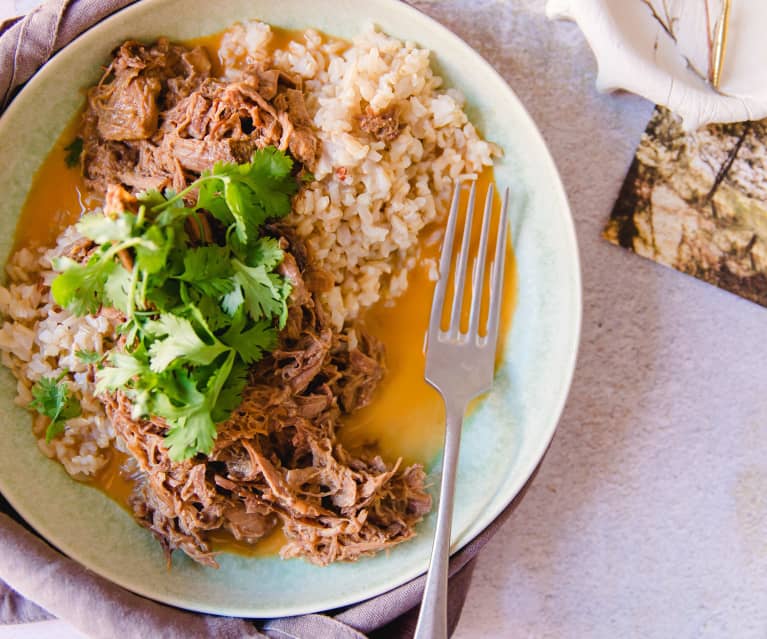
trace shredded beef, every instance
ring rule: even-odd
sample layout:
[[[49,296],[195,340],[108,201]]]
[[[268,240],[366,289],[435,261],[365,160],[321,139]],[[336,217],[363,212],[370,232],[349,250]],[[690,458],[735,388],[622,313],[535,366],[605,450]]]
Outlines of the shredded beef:
[[[280,270],[292,283],[287,327],[282,331],[278,348],[252,368],[242,403],[227,422],[219,425],[215,446],[208,458],[201,456],[182,462],[172,462],[162,442],[168,428],[162,419],[133,420],[129,398],[119,393],[105,399],[115,429],[137,461],[142,474],[131,499],[135,518],[154,533],[169,554],[178,548],[205,565],[216,566],[209,535],[213,530],[226,529],[238,539],[255,542],[280,523],[288,541],[281,550],[282,557],[303,557],[321,566],[337,560],[355,560],[412,538],[415,524],[431,509],[431,500],[424,487],[425,473],[419,464],[402,469],[400,461],[388,465],[378,455],[350,453],[337,439],[341,418],[369,404],[384,373],[384,350],[379,341],[356,328],[334,333],[317,298],[318,291],[302,275],[311,272],[314,280],[322,282],[302,246],[284,225],[272,225],[269,232],[279,234],[286,257]]]
[[[99,84],[90,90],[80,133],[83,140],[82,164],[87,186],[101,195],[109,184],[121,184],[135,191],[153,188],[182,188],[217,161],[242,163],[249,160],[256,149],[273,146],[290,153],[301,164],[311,168],[318,153],[318,141],[311,127],[311,119],[305,103],[300,79],[278,70],[254,66],[247,70],[238,82],[228,82],[211,77],[211,61],[202,47],[189,48],[162,39],[150,46],[129,40],[117,49]]]
[[[367,107],[365,113],[359,117],[359,121],[360,129],[371,135],[375,138],[385,142],[389,142],[395,139],[399,134],[400,129],[399,120],[399,116],[394,106],[377,114],[371,107]]]
[[[271,223],[266,232],[279,240],[285,256],[278,270],[292,284],[287,321],[275,350],[251,369],[240,407],[221,425],[212,454],[174,463],[163,444],[168,425],[160,418],[133,419],[130,399],[121,392],[103,397],[107,412],[138,467],[131,502],[135,518],[157,536],[168,555],[178,548],[204,565],[217,566],[212,545],[214,531],[228,531],[233,537],[253,544],[279,525],[288,539],[280,553],[285,557],[302,557],[321,565],[374,553],[413,537],[415,524],[430,510],[431,500],[424,488],[425,475],[420,465],[402,468],[400,460],[390,465],[377,455],[347,451],[337,438],[342,418],[369,404],[384,373],[384,345],[354,326],[337,333],[331,325],[317,297],[333,285],[333,276],[315,267],[304,246],[285,224]],[[89,190],[104,196],[106,214],[136,209],[135,192],[152,188],[180,190],[217,161],[242,162],[249,160],[256,149],[274,145],[311,170],[318,153],[318,142],[304,97],[301,78],[262,66],[252,66],[232,83],[211,76],[212,65],[204,49],[179,46],[162,39],[150,46],[130,41],[119,47],[98,85],[90,90],[81,128],[83,170]],[[399,129],[395,112],[364,117],[359,125],[373,136],[390,140]],[[210,242],[215,232],[202,214],[200,227],[188,228],[192,241]],[[75,248],[78,259],[86,259],[93,247],[90,241]]]

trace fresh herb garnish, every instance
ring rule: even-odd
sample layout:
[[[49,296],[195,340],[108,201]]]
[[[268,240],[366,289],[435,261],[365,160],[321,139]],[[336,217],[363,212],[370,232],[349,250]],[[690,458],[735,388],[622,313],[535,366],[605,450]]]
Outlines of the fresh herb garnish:
[[[51,419],[46,431],[46,442],[50,442],[55,437],[63,433],[66,420],[79,416],[81,412],[80,404],[72,395],[68,386],[61,381],[66,373],[62,373],[58,378],[42,377],[34,384],[31,390],[33,399],[28,406]]]
[[[64,151],[66,152],[65,159],[66,165],[71,168],[79,167],[83,146],[83,139],[77,136],[70,144],[64,147]]]
[[[78,350],[74,353],[76,357],[86,364],[92,364],[97,365],[101,363],[104,357],[104,355],[95,351],[89,350]]]
[[[240,402],[247,375],[247,367],[276,346],[278,330],[286,324],[290,282],[276,271],[284,256],[277,240],[260,235],[265,220],[285,216],[291,209],[291,196],[299,189],[290,158],[272,147],[255,152],[252,162],[240,165],[219,163],[180,193],[149,191],[138,195],[138,212],[109,213],[93,212],[82,217],[76,228],[98,245],[85,264],[58,257],[53,266],[60,272],[50,287],[57,303],[80,315],[97,311],[102,305],[117,308],[125,314],[126,322],[119,328],[126,337],[125,351],[110,355],[107,366],[97,372],[97,392],[121,389],[132,399],[134,419],[154,415],[164,418],[170,426],[165,443],[173,460],[181,460],[212,451],[217,423],[225,420]],[[220,223],[216,241],[201,244],[208,212]],[[187,207],[184,198],[196,192],[196,205]]]

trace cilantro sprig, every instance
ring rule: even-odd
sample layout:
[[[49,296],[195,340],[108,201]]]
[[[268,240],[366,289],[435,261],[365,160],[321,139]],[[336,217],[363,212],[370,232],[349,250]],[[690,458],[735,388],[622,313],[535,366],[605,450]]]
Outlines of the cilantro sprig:
[[[96,365],[100,365],[104,358],[103,354],[96,351],[90,350],[84,350],[76,350],[75,355],[76,357],[86,364]]]
[[[65,421],[82,415],[80,405],[72,394],[68,385],[61,380],[67,373],[62,373],[58,378],[42,377],[31,388],[33,400],[29,403],[29,407],[48,417],[50,422],[46,430],[46,442],[50,443],[51,440],[64,432]]]
[[[284,256],[277,240],[262,235],[263,224],[269,219],[284,217],[291,209],[291,197],[298,189],[291,158],[272,147],[255,152],[251,162],[242,165],[219,163],[179,193],[150,191],[138,195],[138,212],[105,213],[97,211],[84,215],[77,224],[78,230],[98,246],[83,264],[62,256],[53,263],[59,273],[50,287],[56,303],[79,315],[97,312],[103,305],[121,310],[127,319],[120,329],[125,336],[125,350],[112,353],[96,375],[98,393],[121,389],[131,398],[134,419],[152,415],[164,418],[169,426],[165,441],[172,459],[181,460],[213,450],[217,423],[225,420],[240,402],[249,366],[276,346],[278,330],[286,324],[290,282],[276,271]],[[217,219],[216,240],[200,245],[201,231],[190,237],[189,227],[202,229],[206,213]],[[186,205],[188,198],[197,198],[193,206]]]

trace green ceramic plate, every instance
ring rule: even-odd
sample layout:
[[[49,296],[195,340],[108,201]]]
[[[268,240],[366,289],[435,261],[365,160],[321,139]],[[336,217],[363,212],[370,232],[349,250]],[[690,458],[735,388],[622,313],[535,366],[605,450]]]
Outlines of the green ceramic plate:
[[[478,54],[445,28],[403,3],[393,0],[281,0],[225,0],[214,4],[204,0],[147,0],[117,13],[67,46],[27,85],[0,120],[0,156],[4,169],[0,174],[0,225],[13,229],[34,172],[82,101],[82,88],[96,81],[111,49],[127,38],[152,39],[162,35],[185,39],[217,32],[240,20],[255,18],[286,28],[313,27],[341,37],[352,37],[373,19],[388,34],[431,48],[435,66],[451,85],[460,88],[468,98],[471,119],[506,151],[495,172],[499,184],[513,187],[512,227],[519,277],[517,309],[494,390],[468,420],[463,433],[453,529],[454,550],[458,550],[484,529],[518,493],[544,454],[562,410],[574,367],[580,328],[581,294],[578,254],[571,215],[557,171],[537,129],[510,87]],[[31,433],[29,415],[12,404],[15,385],[9,372],[0,371],[0,416],[3,432],[0,453],[0,490],[26,520],[59,549],[93,571],[141,595],[185,608],[227,615],[267,617],[336,608],[379,594],[421,574],[427,567],[435,516],[420,526],[418,538],[374,558],[319,569],[304,561],[222,555],[220,570],[204,568],[177,553],[169,571],[159,545],[119,507],[97,491],[71,480],[59,465],[41,456]],[[0,261],[6,261],[13,235],[5,232],[0,239]]]

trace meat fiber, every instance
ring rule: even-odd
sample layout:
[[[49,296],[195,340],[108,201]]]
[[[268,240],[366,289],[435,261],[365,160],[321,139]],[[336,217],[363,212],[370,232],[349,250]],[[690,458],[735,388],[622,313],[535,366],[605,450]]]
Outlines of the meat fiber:
[[[377,139],[386,142],[390,142],[398,136],[400,131],[399,116],[395,108],[390,108],[380,113],[375,112],[368,106],[365,113],[359,117],[359,121],[360,129]]]
[[[287,327],[281,333],[279,347],[252,369],[241,406],[220,426],[212,454],[180,462],[172,461],[162,443],[168,427],[161,419],[133,420],[129,398],[119,393],[106,399],[107,410],[118,434],[137,461],[142,475],[131,498],[135,518],[154,533],[168,553],[178,548],[203,564],[216,566],[209,533],[221,529],[228,530],[235,538],[255,542],[280,524],[288,541],[281,550],[282,557],[303,557],[318,565],[370,555],[407,540],[414,536],[414,527],[431,508],[431,500],[424,487],[425,473],[420,465],[403,468],[400,461],[388,465],[379,455],[348,452],[337,438],[342,419],[370,403],[384,374],[384,349],[380,342],[356,328],[334,333],[309,281],[322,282],[300,243],[282,225],[273,225],[269,231],[283,234],[281,244],[286,253],[281,272],[292,281]]]
[[[92,191],[103,194],[108,184],[121,184],[135,191],[167,188],[181,189],[218,161],[242,163],[248,161],[256,149],[272,145],[289,153],[301,164],[311,169],[318,153],[318,141],[313,131],[301,88],[301,80],[278,70],[252,66],[237,82],[228,82],[211,77],[211,61],[203,47],[189,48],[162,39],[150,46],[129,40],[117,49],[99,84],[90,90],[80,132],[83,142],[82,164],[87,185]]]
[[[303,245],[286,225],[270,224],[267,233],[279,239],[285,257],[278,270],[292,283],[287,320],[276,349],[251,369],[240,407],[221,425],[211,454],[174,463],[163,445],[168,425],[160,418],[133,419],[130,399],[121,392],[103,397],[107,412],[138,467],[131,503],[136,520],[156,535],[169,556],[177,548],[204,565],[216,566],[211,538],[224,530],[237,540],[255,543],[279,525],[288,540],[280,552],[285,557],[303,557],[321,566],[337,560],[356,560],[412,538],[415,526],[432,507],[421,465],[403,468],[401,462],[388,463],[376,454],[346,450],[337,437],[343,419],[370,403],[385,372],[383,344],[358,328],[333,329],[318,299],[334,282],[332,275],[316,268]],[[259,148],[275,146],[311,170],[319,151],[299,78],[278,70],[254,66],[231,83],[211,77],[211,63],[204,49],[179,46],[162,39],[152,46],[128,41],[118,48],[100,83],[90,91],[81,129],[83,170],[89,189],[105,195],[106,211],[134,210],[135,192],[151,188],[180,190],[217,161],[244,162]],[[393,111],[360,123],[370,134],[387,138],[399,128]],[[79,249],[86,257],[89,246]]]

